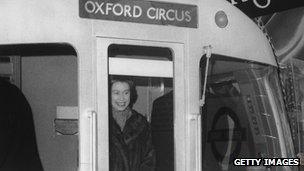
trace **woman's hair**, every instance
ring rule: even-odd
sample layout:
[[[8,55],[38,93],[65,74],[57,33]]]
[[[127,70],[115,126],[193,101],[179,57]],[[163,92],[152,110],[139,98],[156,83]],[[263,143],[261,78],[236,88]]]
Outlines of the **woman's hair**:
[[[109,96],[111,96],[111,91],[112,85],[116,82],[123,82],[128,84],[130,89],[130,102],[129,106],[132,108],[134,103],[136,102],[138,95],[136,90],[136,86],[135,84],[130,77],[122,76],[113,76],[113,75],[109,77],[110,82],[109,91]]]

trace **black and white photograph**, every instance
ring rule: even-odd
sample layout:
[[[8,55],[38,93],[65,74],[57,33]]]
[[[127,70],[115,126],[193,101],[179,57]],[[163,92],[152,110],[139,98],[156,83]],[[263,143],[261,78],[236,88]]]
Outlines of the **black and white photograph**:
[[[304,0],[90,0],[0,0],[0,171],[304,171]]]

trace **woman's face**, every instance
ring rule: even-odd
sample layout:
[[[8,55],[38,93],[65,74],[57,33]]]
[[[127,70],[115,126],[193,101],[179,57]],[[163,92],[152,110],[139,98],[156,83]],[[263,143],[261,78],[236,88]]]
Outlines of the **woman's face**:
[[[122,111],[126,109],[129,106],[130,102],[130,88],[128,83],[124,82],[114,82],[111,89],[111,102],[112,106],[115,110]]]

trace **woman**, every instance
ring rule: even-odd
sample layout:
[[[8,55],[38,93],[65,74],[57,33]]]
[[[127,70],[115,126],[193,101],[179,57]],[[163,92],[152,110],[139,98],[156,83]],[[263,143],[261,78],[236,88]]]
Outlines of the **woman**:
[[[155,164],[154,150],[152,144],[150,126],[144,116],[132,109],[132,107],[135,102],[137,98],[137,94],[134,83],[131,81],[120,77],[112,78],[111,85],[111,105],[110,110],[112,113],[110,117],[110,171],[145,171],[154,170]]]

